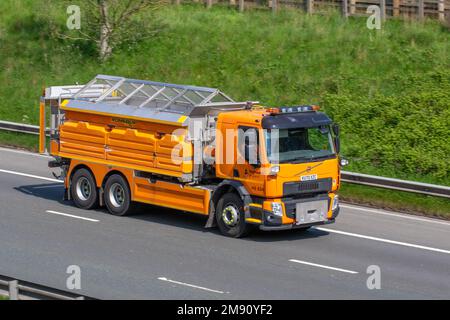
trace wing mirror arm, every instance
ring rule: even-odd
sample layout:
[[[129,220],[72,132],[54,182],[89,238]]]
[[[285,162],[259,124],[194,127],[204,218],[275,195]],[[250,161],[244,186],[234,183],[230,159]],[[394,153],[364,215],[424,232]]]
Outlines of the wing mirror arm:
[[[336,153],[339,154],[340,152],[340,126],[337,124],[333,124],[332,128],[334,135],[334,142],[336,150]]]

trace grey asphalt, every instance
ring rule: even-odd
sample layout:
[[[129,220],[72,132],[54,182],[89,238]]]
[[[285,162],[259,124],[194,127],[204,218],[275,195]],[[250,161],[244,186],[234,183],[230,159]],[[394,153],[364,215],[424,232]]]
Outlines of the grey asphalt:
[[[75,208],[71,203],[62,201],[63,188],[60,183],[4,172],[4,170],[44,177],[53,178],[47,166],[48,158],[0,149],[0,274],[60,289],[66,290],[67,266],[78,265],[81,269],[81,289],[77,293],[103,299],[450,299],[450,222],[346,205],[342,208],[337,223],[308,231],[257,232],[244,239],[232,239],[221,236],[216,229],[204,229],[205,217],[152,206],[142,206],[133,217],[113,217],[104,210],[86,211]],[[378,265],[381,271],[381,289],[369,290],[366,283],[369,276],[366,271],[370,265]],[[75,217],[52,214],[49,210],[71,215]],[[303,261],[309,264],[294,263],[291,259]],[[83,220],[76,217],[93,219],[98,221]]]

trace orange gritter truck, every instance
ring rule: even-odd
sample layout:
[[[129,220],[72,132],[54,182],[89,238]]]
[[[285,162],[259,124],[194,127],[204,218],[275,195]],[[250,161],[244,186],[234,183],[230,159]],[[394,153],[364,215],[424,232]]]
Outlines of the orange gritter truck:
[[[254,101],[236,102],[218,89],[130,79],[112,76],[99,75],[85,85],[47,87],[40,102],[40,153],[49,153],[53,158],[48,167],[61,168],[61,177],[65,184],[65,200],[72,200],[77,207],[87,209],[105,206],[111,214],[121,216],[131,213],[135,203],[145,203],[205,215],[206,227],[218,226],[224,236],[243,237],[253,228],[265,230],[300,229],[304,230],[315,225],[333,223],[339,212],[338,191],[340,183],[340,167],[347,162],[339,157],[339,127],[315,106],[265,107]],[[48,121],[50,136],[49,145],[46,138]]]

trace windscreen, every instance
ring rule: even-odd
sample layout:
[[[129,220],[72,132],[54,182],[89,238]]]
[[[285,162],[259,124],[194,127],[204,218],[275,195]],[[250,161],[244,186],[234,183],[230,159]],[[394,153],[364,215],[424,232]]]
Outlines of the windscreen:
[[[335,153],[331,131],[329,126],[319,126],[321,127],[305,128],[275,129],[269,130],[265,130],[266,146],[267,154],[268,158],[271,163],[288,163],[305,162],[330,158],[334,157]]]

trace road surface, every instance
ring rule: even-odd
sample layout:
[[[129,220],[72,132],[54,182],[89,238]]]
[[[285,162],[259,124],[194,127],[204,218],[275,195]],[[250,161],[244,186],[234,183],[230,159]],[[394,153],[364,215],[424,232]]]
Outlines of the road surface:
[[[73,292],[102,299],[377,299],[450,299],[450,222],[406,215],[344,204],[336,224],[315,228],[303,233],[298,231],[258,232],[245,239],[224,238],[216,229],[204,229],[205,217],[152,206],[144,206],[132,217],[117,217],[110,215],[104,210],[88,211],[81,210],[62,200],[63,185],[53,177],[47,167],[48,158],[16,150],[0,149],[0,274],[60,289],[67,290],[68,267],[73,265],[81,267],[81,289]],[[380,270],[380,289],[369,289],[367,282],[374,284],[373,270]]]

